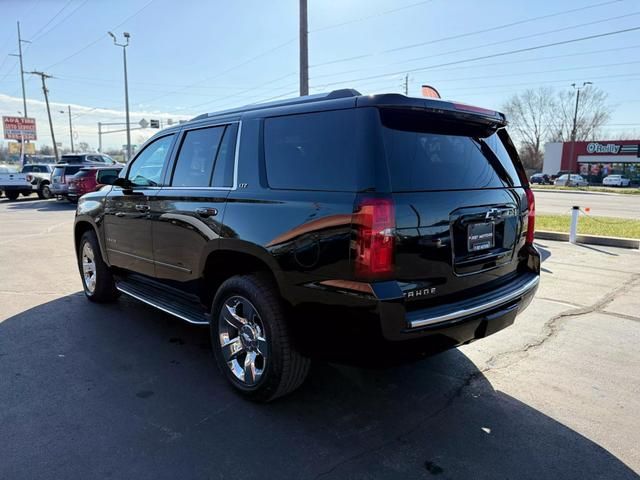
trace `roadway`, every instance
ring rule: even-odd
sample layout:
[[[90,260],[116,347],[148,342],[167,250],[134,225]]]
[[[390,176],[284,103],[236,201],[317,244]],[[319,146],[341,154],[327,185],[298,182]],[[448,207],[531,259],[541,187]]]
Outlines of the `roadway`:
[[[536,211],[540,213],[551,214],[570,214],[572,206],[576,205],[582,208],[589,207],[591,215],[598,216],[616,217],[636,219],[640,220],[640,195],[599,193],[595,192],[591,193],[541,190],[535,190],[536,206]]]

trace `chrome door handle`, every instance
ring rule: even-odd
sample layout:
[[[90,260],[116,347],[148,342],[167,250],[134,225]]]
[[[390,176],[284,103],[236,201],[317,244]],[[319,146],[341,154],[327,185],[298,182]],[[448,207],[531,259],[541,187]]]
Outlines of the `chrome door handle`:
[[[135,208],[137,211],[142,212],[148,212],[150,209],[149,205],[142,204],[140,205],[136,205]]]
[[[215,208],[200,207],[195,209],[196,214],[201,217],[205,218],[213,216],[215,216],[218,214],[218,210]]]

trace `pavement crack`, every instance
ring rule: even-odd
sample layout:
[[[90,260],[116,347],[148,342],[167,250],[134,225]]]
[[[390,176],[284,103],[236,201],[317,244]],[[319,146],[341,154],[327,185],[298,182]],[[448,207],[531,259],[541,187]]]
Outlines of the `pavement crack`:
[[[508,367],[520,360],[520,359],[496,368],[495,364],[499,359],[520,353],[525,354],[529,351],[540,347],[557,333],[559,327],[558,323],[564,318],[580,316],[595,312],[610,313],[603,310],[617,298],[632,289],[636,284],[640,284],[640,274],[634,274],[626,284],[612,291],[594,304],[562,312],[550,318],[543,326],[544,333],[538,341],[528,343],[516,350],[502,352],[493,356],[486,362],[486,366],[469,374],[462,382],[447,398],[444,405],[439,409],[420,419],[409,428],[396,435],[391,439],[365,449],[340,461],[314,477],[315,480],[329,476],[345,465],[397,443],[403,443],[403,438],[422,428],[425,423],[437,417],[453,405],[456,399],[462,396],[465,390],[469,387],[478,379],[484,377],[487,372]],[[638,321],[639,319],[632,317],[630,318]]]

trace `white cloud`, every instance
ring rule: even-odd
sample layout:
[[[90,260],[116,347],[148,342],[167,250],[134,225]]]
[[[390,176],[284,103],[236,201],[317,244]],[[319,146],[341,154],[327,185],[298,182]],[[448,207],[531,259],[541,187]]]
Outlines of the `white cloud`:
[[[122,126],[115,125],[103,127],[103,131],[114,130],[124,130],[125,114],[124,109],[95,107],[76,104],[70,104],[73,128],[78,137],[74,139],[74,143],[87,142],[93,150],[98,147],[98,122],[106,123],[123,122]],[[136,129],[131,132],[132,143],[136,144],[156,133],[156,129],[140,129],[138,123],[142,119],[159,119],[164,123],[171,118],[174,122],[191,119],[195,115],[187,115],[173,114],[156,110],[140,110],[130,111],[131,128]],[[36,142],[37,146],[46,145],[52,146],[51,135],[44,101],[28,98],[27,103],[28,115],[36,119],[36,124],[38,140]],[[62,143],[64,147],[68,147],[70,142],[67,104],[55,102],[50,102],[52,119],[56,141]],[[0,93],[0,113],[4,116],[19,116],[23,109],[23,102],[21,97],[14,97]],[[102,136],[103,150],[122,147],[126,142],[126,132],[118,132]]]

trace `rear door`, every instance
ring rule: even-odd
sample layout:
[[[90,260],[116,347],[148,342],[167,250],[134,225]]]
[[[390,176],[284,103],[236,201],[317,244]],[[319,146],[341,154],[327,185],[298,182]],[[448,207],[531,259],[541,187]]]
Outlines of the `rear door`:
[[[134,272],[151,276],[155,274],[152,246],[150,201],[159,191],[173,144],[175,135],[169,134],[154,140],[145,147],[128,166],[126,177],[131,183],[130,188],[114,187],[106,197],[104,223],[107,253],[110,264]]]
[[[183,282],[199,278],[209,251],[214,249],[220,237],[226,199],[234,184],[234,174],[236,143],[239,123],[231,123],[188,129],[182,132],[175,161],[168,174],[168,183],[150,202],[151,207],[154,257],[156,265],[156,276],[162,279]]]
[[[517,159],[509,156],[510,142],[505,132],[496,133],[495,128],[482,124],[403,110],[381,110],[384,143],[396,212],[396,276],[402,283],[406,298],[417,306],[448,299],[452,301],[496,286],[517,275],[519,264],[518,252],[525,242],[524,220],[528,206]]]

